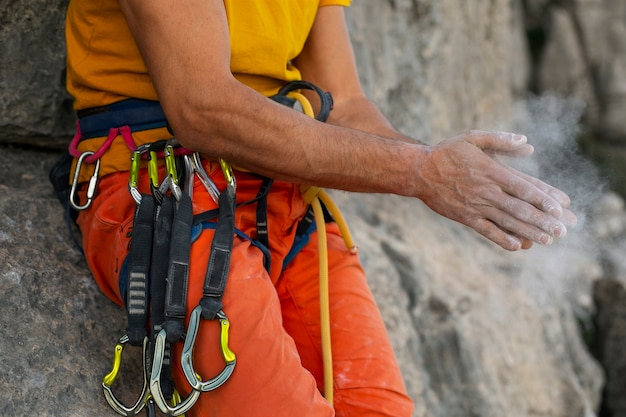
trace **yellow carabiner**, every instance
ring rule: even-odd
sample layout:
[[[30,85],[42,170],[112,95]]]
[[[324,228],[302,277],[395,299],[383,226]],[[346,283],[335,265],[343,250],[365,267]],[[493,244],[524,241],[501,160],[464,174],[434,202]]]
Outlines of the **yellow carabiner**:
[[[221,167],[228,186],[234,188],[236,185],[235,179],[232,168],[230,164],[224,160],[220,158],[219,161]]]
[[[197,335],[202,312],[202,307],[199,305],[192,311],[186,336],[181,356],[181,363],[183,371],[188,382],[195,390],[203,392],[214,390],[226,382],[229,378],[234,370],[236,362],[236,357],[234,353],[228,346],[229,324],[228,319],[222,310],[218,311],[217,316],[220,323],[220,342],[222,354],[226,364],[222,371],[216,376],[207,381],[202,381],[198,379],[193,364],[193,349]]]
[[[180,200],[182,192],[179,183],[178,176],[176,168],[176,164],[174,150],[173,146],[171,144],[167,144],[164,150],[165,159],[167,176],[169,179],[169,187],[173,195],[176,200]]]
[[[168,417],[172,417],[179,416],[185,413],[194,406],[201,393],[201,391],[193,390],[186,399],[180,401],[180,396],[178,395],[177,399],[173,401],[176,405],[169,405],[161,390],[161,371],[165,354],[166,330],[162,329],[158,334],[155,342],[154,355],[152,367],[152,371],[149,385],[152,398],[162,413]]]
[[[228,343],[229,339],[229,331],[230,323],[228,319],[225,315],[221,309],[217,314],[220,325],[220,337],[221,349],[223,357],[227,366],[233,367],[236,361],[236,357],[233,351],[229,347]]]
[[[86,194],[86,200],[85,204],[81,205],[75,202],[77,186],[80,175],[80,171],[84,162],[85,158],[95,154],[91,151],[86,151],[80,155],[77,161],[72,182],[69,199],[69,203],[73,209],[80,211],[87,209],[91,204],[96,192],[99,177],[100,163],[100,159],[96,160],[94,172],[91,177],[90,177]]]
[[[131,158],[131,165],[129,175],[129,179],[128,188],[131,195],[137,204],[141,204],[142,196],[138,189],[138,182],[139,170],[142,150],[138,149],[132,153]]]
[[[129,340],[128,336],[124,335],[115,346],[114,359],[112,369],[108,374],[104,376],[102,383],[103,391],[106,400],[113,410],[119,414],[126,417],[132,417],[138,415],[144,407],[148,398],[149,394],[147,379],[147,373],[144,365],[143,371],[144,377],[142,392],[134,405],[130,407],[126,406],[118,400],[111,388],[117,377],[121,366],[122,356],[124,346]],[[147,336],[143,344],[143,359],[142,364],[146,363],[147,354],[149,345]]]
[[[148,172],[150,181],[151,189],[154,190],[159,188],[158,167],[158,160],[156,151],[150,150],[148,154]]]

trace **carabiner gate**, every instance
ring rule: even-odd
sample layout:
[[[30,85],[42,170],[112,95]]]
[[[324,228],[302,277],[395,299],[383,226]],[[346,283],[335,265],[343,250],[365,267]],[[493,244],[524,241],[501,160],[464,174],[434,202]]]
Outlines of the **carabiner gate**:
[[[119,372],[121,364],[124,345],[129,342],[128,335],[124,335],[115,346],[115,350],[112,370],[103,379],[102,384],[104,396],[111,408],[119,414],[126,417],[132,417],[138,415],[144,407],[149,394],[147,377],[147,373],[145,366],[149,345],[148,338],[146,337],[143,344],[143,359],[142,364],[144,364],[143,370],[144,378],[142,391],[138,399],[134,405],[130,407],[126,406],[117,399],[111,388]]]
[[[199,305],[192,311],[186,336],[181,356],[181,363],[183,371],[188,382],[196,391],[203,392],[207,392],[216,389],[226,382],[234,370],[236,362],[236,357],[233,351],[228,347],[229,328],[230,324],[228,318],[222,310],[218,310],[217,317],[220,323],[220,342],[222,354],[226,364],[222,371],[216,376],[206,381],[200,381],[194,369],[192,355],[195,342],[197,335],[202,312],[202,307]]]
[[[86,194],[86,203],[82,205],[75,203],[77,185],[80,175],[80,171],[85,159],[95,153],[91,151],[86,151],[79,156],[75,169],[69,197],[69,203],[73,209],[80,211],[87,209],[91,204],[97,188],[100,166],[100,159],[96,159],[96,164],[93,175],[90,177]]]

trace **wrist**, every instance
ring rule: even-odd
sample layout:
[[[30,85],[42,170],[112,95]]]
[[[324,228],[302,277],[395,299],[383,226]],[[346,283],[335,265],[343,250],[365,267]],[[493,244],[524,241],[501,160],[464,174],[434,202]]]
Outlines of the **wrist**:
[[[398,194],[405,196],[414,197],[422,199],[425,194],[428,187],[427,179],[429,176],[426,172],[432,164],[431,161],[433,153],[433,149],[431,146],[422,144],[417,141],[409,145],[409,152],[402,152],[402,158],[406,159],[405,166],[409,168],[402,176],[403,181],[401,181]]]

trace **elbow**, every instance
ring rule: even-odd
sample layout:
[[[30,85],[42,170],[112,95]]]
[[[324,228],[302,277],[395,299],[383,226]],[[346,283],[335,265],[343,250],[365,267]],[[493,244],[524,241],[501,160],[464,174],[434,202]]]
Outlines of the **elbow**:
[[[223,144],[226,139],[223,127],[233,104],[228,102],[228,94],[222,83],[210,83],[211,87],[221,85],[223,87],[193,89],[193,91],[175,92],[166,96],[167,98],[161,100],[169,125],[176,139],[182,146],[191,150],[219,157],[223,149]]]
[[[183,100],[178,102],[174,105],[170,104],[167,108],[166,113],[169,125],[174,136],[180,145],[190,150],[215,155],[219,154],[219,145],[214,150],[218,136],[215,128],[216,124],[213,118],[216,115],[210,102],[196,102],[192,100]]]

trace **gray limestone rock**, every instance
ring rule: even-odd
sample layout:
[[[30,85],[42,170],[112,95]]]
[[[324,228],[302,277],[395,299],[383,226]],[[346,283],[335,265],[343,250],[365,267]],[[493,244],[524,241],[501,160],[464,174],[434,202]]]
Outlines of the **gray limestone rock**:
[[[537,97],[549,112],[520,110],[519,99],[538,65],[544,90],[563,88],[562,93],[586,100],[589,118],[623,140],[624,28],[623,0],[549,1],[436,1],[388,0],[379,2],[355,2],[347,14],[364,88],[401,130],[430,144],[468,128],[499,129],[514,126],[527,133],[544,156],[523,167],[570,191],[582,225],[555,246],[515,254],[505,253],[464,227],[437,216],[419,202],[397,197],[332,193],[352,226],[373,290],[390,333],[408,389],[416,405],[415,416],[441,417],[494,416],[591,417],[599,411],[604,379],[603,372],[584,343],[593,332],[593,282],[607,276],[626,283],[624,261],[626,217],[621,197],[604,194],[604,184],[587,180],[587,165],[553,140],[564,136],[571,139],[581,113],[577,106],[574,117],[558,110],[559,100]],[[20,143],[20,147],[0,146],[0,314],[1,414],[8,417],[28,415],[56,416],[114,415],[102,398],[100,382],[110,368],[114,345],[125,330],[124,312],[100,294],[69,234],[62,209],[48,184],[47,173],[57,154],[43,149],[64,148],[72,135],[73,117],[64,85],[63,14],[68,2],[0,1],[0,142]],[[119,392],[136,393],[139,358],[137,349],[127,349]],[[548,33],[541,63],[532,64],[524,33],[530,23]],[[620,379],[615,377],[619,364],[604,354],[602,363],[607,370],[607,393],[619,392]],[[624,346],[623,335],[607,331],[603,346]],[[606,323],[607,301],[597,297],[599,317]],[[550,121],[566,121],[566,133],[550,128]],[[547,31],[549,23],[560,30]]]

